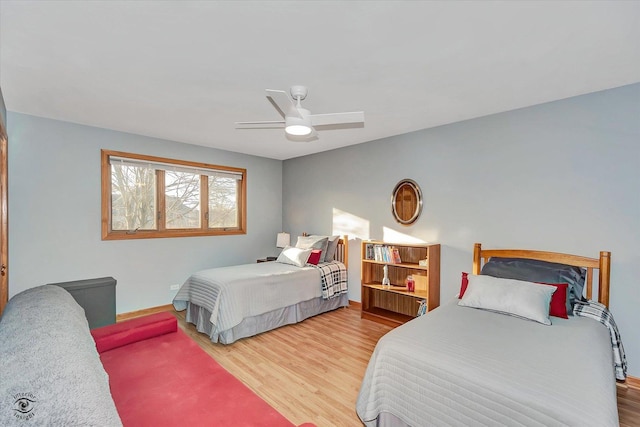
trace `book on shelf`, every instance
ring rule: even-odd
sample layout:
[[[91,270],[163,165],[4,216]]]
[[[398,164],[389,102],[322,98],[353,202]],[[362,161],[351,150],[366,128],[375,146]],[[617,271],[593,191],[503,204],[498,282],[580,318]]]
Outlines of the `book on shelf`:
[[[383,261],[382,252],[382,245],[377,244],[375,245],[374,246],[374,260],[379,261]]]
[[[377,244],[367,243],[365,246],[365,259],[369,260],[373,260],[387,263],[398,264],[402,262],[398,248],[389,245],[381,244]]]
[[[402,261],[400,255],[399,249],[397,247],[393,247],[392,250],[392,255],[393,263],[400,264]]]
[[[375,260],[374,247],[375,246],[371,243],[367,243],[365,246],[365,259],[370,260]]]

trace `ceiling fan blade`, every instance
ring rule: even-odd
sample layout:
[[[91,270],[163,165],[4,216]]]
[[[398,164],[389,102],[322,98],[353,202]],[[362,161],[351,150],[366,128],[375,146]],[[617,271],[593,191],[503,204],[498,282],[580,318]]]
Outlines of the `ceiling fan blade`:
[[[302,118],[301,114],[298,111],[294,102],[285,91],[266,89],[267,97],[269,97],[282,115],[282,117],[291,116],[299,118]]]
[[[364,112],[361,111],[359,112],[330,113],[328,114],[313,114],[310,116],[311,120],[311,124],[314,126],[321,125],[331,125],[336,124],[355,123],[359,123],[364,122]]]
[[[270,128],[280,128],[284,127],[285,121],[251,121],[249,122],[235,122],[236,129],[249,129]]]

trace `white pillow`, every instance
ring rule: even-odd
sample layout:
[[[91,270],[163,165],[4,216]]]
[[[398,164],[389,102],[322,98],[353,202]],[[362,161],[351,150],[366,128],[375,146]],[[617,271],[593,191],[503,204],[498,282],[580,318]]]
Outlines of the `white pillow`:
[[[302,249],[290,246],[286,246],[282,251],[278,257],[276,261],[282,263],[288,264],[295,265],[299,267],[304,267],[313,249]]]
[[[468,275],[469,283],[463,297],[459,300],[458,305],[494,311],[535,321],[550,326],[549,312],[551,297],[557,288],[552,286],[517,280],[497,278],[485,275]]]
[[[318,249],[322,251],[321,256],[321,260],[323,260],[327,250],[328,244],[328,240],[327,236],[299,236],[296,243],[295,247],[303,249]]]

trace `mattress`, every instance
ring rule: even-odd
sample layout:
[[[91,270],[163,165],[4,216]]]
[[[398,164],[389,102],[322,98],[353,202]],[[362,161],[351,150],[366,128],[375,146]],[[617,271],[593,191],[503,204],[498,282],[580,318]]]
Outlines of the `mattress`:
[[[608,329],[593,319],[572,316],[568,319],[552,318],[553,325],[548,326],[514,317],[457,305],[458,299],[454,300],[391,331],[379,341],[371,357],[358,397],[356,407],[358,415],[366,425],[409,425],[413,426],[440,425],[462,426],[477,425],[563,426],[568,425],[618,426],[615,376],[610,338]]]

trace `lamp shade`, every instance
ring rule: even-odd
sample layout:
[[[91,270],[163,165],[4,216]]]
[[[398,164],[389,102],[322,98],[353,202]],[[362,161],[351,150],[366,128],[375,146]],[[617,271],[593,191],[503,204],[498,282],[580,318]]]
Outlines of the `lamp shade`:
[[[281,248],[283,248],[290,245],[290,237],[289,233],[283,232],[277,234],[277,238],[276,247]]]

